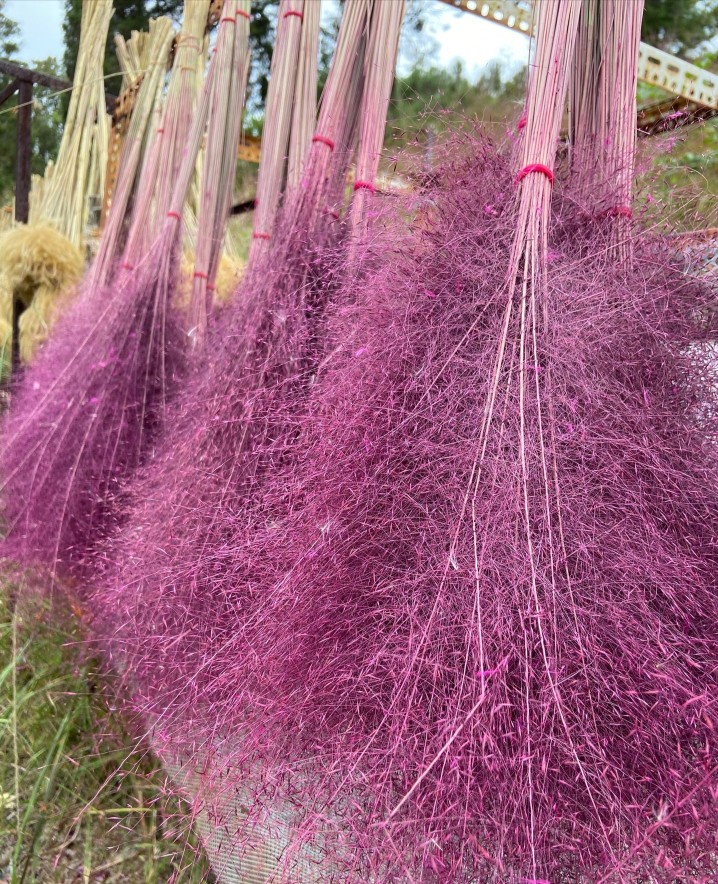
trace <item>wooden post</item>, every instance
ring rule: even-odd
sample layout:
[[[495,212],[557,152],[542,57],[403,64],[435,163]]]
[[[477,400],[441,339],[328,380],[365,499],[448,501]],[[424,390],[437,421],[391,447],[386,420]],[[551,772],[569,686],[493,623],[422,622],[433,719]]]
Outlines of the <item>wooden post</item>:
[[[17,119],[16,158],[15,215],[16,222],[27,223],[29,216],[29,202],[31,163],[31,133],[32,99],[33,85],[31,81],[21,80],[19,85]]]
[[[16,153],[15,219],[19,223],[27,223],[29,219],[29,199],[31,175],[31,128],[33,83],[29,80],[20,80],[18,95]],[[11,375],[15,377],[20,367],[20,343],[19,320],[24,308],[17,296],[13,291],[12,302],[12,330]]]

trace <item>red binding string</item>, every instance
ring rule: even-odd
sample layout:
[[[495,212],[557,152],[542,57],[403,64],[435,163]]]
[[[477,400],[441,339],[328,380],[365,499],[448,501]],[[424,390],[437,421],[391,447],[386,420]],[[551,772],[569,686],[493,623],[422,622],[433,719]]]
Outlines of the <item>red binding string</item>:
[[[230,16],[226,16],[221,18],[219,23],[220,25],[225,22],[231,22],[236,25],[236,19]]]
[[[169,211],[167,214],[166,218],[172,218],[170,217],[177,219],[178,221],[181,220],[181,215],[178,213],[173,211]]]
[[[519,131],[526,127],[527,122],[527,118],[526,115],[523,115],[518,121],[517,126],[517,128]]]
[[[318,143],[326,145],[330,150],[330,151],[334,151],[335,147],[335,142],[329,138],[321,135],[315,135],[312,139],[312,143]]]
[[[205,273],[197,271],[195,271],[193,275],[194,278],[199,278],[203,279],[208,280],[208,275]]]
[[[206,288],[207,288],[208,293],[210,291],[214,292],[216,290],[216,286],[212,284],[208,283]]]
[[[254,240],[255,239],[270,240],[271,236],[267,233],[258,232],[252,234]]]
[[[163,129],[165,128],[161,127],[157,129],[157,134],[163,134],[165,130]]]
[[[237,15],[246,18],[247,20],[251,20],[251,16],[250,13],[243,10],[237,10]]]
[[[373,194],[376,192],[376,188],[372,183],[365,181],[357,181],[354,185],[354,190],[355,192],[361,189],[365,189],[369,191]]]
[[[286,18],[290,16],[295,16],[300,18],[300,20],[303,20],[303,13],[299,11],[295,10],[290,10],[286,12],[285,11],[284,18]]]
[[[133,270],[134,266],[126,262],[124,262],[120,264],[120,268],[122,269]]]
[[[515,179],[516,184],[520,183],[528,174],[537,173],[544,175],[549,180],[550,184],[554,184],[554,173],[548,166],[538,163],[534,163],[526,166],[519,171]]]

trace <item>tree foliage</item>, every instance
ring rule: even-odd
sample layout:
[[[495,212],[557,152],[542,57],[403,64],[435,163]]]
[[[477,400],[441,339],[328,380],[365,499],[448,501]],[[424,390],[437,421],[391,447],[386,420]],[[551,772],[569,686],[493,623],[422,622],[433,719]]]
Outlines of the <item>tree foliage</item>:
[[[714,37],[718,32],[718,0],[645,0],[642,34],[645,41],[656,47],[680,56],[688,55],[702,43]]]
[[[505,120],[507,116],[514,112],[523,99],[525,80],[525,69],[520,69],[506,78],[506,72],[499,61],[487,65],[476,83],[471,83],[458,61],[449,71],[435,66],[413,68],[406,76],[397,77],[394,84],[388,119],[390,130],[394,138],[402,142],[411,141],[419,135],[437,131],[453,118],[479,117],[487,121]]]
[[[119,68],[114,47],[114,35],[119,34],[128,40],[133,30],[147,30],[150,18],[168,15],[179,21],[183,6],[183,0],[113,0],[114,11],[111,19],[108,40],[106,45],[104,70],[105,76],[111,78],[118,73]],[[65,46],[64,61],[65,73],[69,80],[73,78],[79,46],[82,12],[82,0],[65,0],[65,15],[63,30]],[[119,89],[119,80],[110,79],[107,90],[116,93]]]
[[[43,174],[48,161],[56,157],[61,135],[63,118],[60,99],[45,88],[35,85],[33,89],[33,109],[31,125],[31,173]],[[0,201],[5,202],[11,198],[15,179],[16,111],[18,99],[17,93],[0,107]],[[5,14],[5,0],[0,0],[0,57],[7,60],[15,60],[19,47],[18,40],[19,32],[17,24]],[[60,66],[55,58],[49,58],[31,63],[34,69],[56,76],[62,76]],[[0,73],[0,90],[10,83],[12,78]]]

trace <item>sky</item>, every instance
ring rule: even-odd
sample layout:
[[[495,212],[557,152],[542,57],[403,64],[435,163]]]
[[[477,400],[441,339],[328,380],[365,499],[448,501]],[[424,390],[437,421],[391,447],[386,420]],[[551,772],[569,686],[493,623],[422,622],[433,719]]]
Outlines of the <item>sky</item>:
[[[429,17],[428,31],[438,42],[438,54],[427,60],[442,67],[449,67],[457,60],[461,61],[469,78],[475,80],[485,65],[495,59],[504,62],[508,68],[515,68],[527,60],[529,41],[525,36],[467,13],[452,9],[437,0],[430,0],[428,5]],[[5,10],[7,15],[18,23],[21,33],[19,58],[26,64],[52,55],[61,58],[63,53],[62,25],[64,14],[64,0],[7,0]],[[400,71],[407,68],[411,56],[404,52],[399,65]]]

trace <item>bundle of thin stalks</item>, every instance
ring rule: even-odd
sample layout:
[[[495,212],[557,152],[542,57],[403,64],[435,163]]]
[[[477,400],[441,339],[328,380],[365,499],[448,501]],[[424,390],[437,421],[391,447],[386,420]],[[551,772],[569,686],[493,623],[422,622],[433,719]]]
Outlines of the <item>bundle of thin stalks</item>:
[[[195,249],[195,261],[189,317],[190,334],[194,345],[200,349],[204,347],[216,278],[222,252],[234,184],[236,161],[249,69],[249,39],[250,5],[249,0],[236,1],[225,10],[226,15],[235,22],[235,39],[233,43],[217,45],[215,53],[226,52],[228,57],[218,61],[221,79],[210,108],[207,134],[202,166],[200,209]]]
[[[148,126],[152,119],[158,95],[164,83],[170,48],[174,34],[171,19],[164,17],[150,21],[146,63],[120,153],[117,176],[103,229],[99,247],[88,278],[88,289],[98,291],[104,288],[110,277],[117,257],[123,247],[127,231],[127,217],[130,201],[136,191],[146,140]]]
[[[7,532],[4,550],[22,561],[44,565],[56,571],[81,573],[90,566],[95,546],[113,526],[118,498],[128,477],[141,462],[162,429],[166,402],[182,370],[184,350],[182,335],[170,307],[177,276],[183,207],[206,126],[210,104],[218,86],[218,63],[229,54],[218,51],[211,61],[162,231],[135,271],[127,272],[111,294],[95,288],[84,292],[59,325],[55,335],[21,383],[5,424],[0,458]],[[232,45],[235,39],[233,19],[221,23],[217,43]]]
[[[171,690],[166,684],[149,702],[144,690],[157,677],[156,655],[170,653],[178,666],[169,668],[170,679],[193,668],[195,640],[201,645],[212,630],[203,610],[194,607],[195,590],[205,579],[202,550],[220,546],[237,513],[251,513],[266,478],[292,454],[294,428],[325,346],[325,309],[341,277],[344,255],[341,231],[326,208],[333,181],[332,174],[337,155],[348,161],[343,138],[356,127],[346,125],[346,97],[364,66],[363,48],[370,5],[366,0],[348,0],[344,7],[337,44],[300,187],[290,192],[279,216],[276,237],[265,260],[246,272],[238,291],[218,322],[212,347],[206,348],[205,368],[188,385],[172,410],[173,435],[166,437],[154,461],[133,485],[133,501],[127,527],[109,548],[110,568],[95,604],[98,630],[109,636],[117,659],[127,659],[136,701],[150,719],[159,708],[174,718],[181,711],[164,705]],[[147,608],[147,620],[157,625],[152,642],[131,616],[123,628],[123,615],[116,617],[119,607]],[[187,642],[177,639],[176,629],[169,623],[180,617]],[[173,647],[163,644],[173,634]],[[175,538],[168,546],[166,530]],[[191,751],[187,743],[179,751]]]
[[[612,225],[615,242],[613,250],[618,260],[628,259],[628,233],[632,216],[632,198],[636,141],[636,127],[630,123],[636,112],[637,60],[644,0],[605,0],[584,0],[570,87],[572,162],[578,182],[575,190],[594,204],[585,207],[590,218],[605,219]]]
[[[252,240],[249,258],[250,265],[267,253],[281,194],[289,146],[296,84],[300,67],[299,53],[302,42],[304,0],[281,0],[278,12],[275,47],[273,52],[262,142],[262,153],[257,183]]]
[[[299,184],[303,167],[310,145],[316,123],[317,115],[318,70],[317,65],[320,23],[320,3],[305,0],[302,10],[302,26],[300,43],[298,53],[298,64],[292,113],[287,170],[287,187],[292,188]]]
[[[205,34],[209,9],[209,0],[186,0],[181,30],[174,43],[174,60],[166,94],[159,115],[159,125],[150,133],[146,155],[135,203],[131,225],[122,259],[123,269],[131,269],[140,260],[163,226],[184,154],[198,96],[205,59],[199,60],[205,46]]]
[[[115,50],[120,70],[122,74],[122,89],[128,89],[149,66],[151,51],[153,25],[151,20],[148,31],[132,31],[129,39],[125,39],[121,34],[116,34],[114,38]]]
[[[178,714],[186,741],[203,737],[219,750],[206,771],[205,789],[240,858],[259,832],[286,838],[273,881],[577,881],[710,880],[716,876],[716,781],[718,561],[715,358],[704,347],[715,335],[714,293],[685,274],[660,241],[637,239],[633,263],[619,264],[609,252],[610,230],[577,222],[572,198],[550,192],[578,5],[544,0],[541,11],[519,173],[485,138],[454,146],[424,193],[425,215],[412,233],[388,226],[356,305],[348,299],[332,318],[334,349],[319,368],[306,411],[290,411],[297,388],[284,386],[267,418],[275,447],[264,451],[276,478],[246,482],[256,506],[236,508],[176,571],[180,520],[165,531],[161,554],[142,558],[148,523],[138,523],[127,549],[131,581],[110,597],[117,639],[139,629],[145,643],[136,659],[140,704],[156,710],[161,735]],[[204,425],[230,458],[236,438],[219,408]],[[150,505],[164,504],[165,488],[158,475]],[[203,449],[200,469],[213,475],[218,465]],[[309,857],[314,871],[305,878],[293,862]],[[283,435],[291,415],[293,449],[288,455]],[[258,384],[252,406],[268,395]]]
[[[405,10],[404,0],[396,2],[375,4],[372,14],[365,60],[366,73],[362,101],[359,144],[356,160],[356,167],[351,215],[352,232],[355,243],[365,238],[367,223],[367,203],[376,190],[375,181],[384,140],[387,114],[393,81],[401,27]]]
[[[98,0],[98,2],[83,4],[80,40],[72,92],[57,159],[48,176],[49,180],[43,192],[41,206],[33,208],[36,217],[50,220],[78,249],[82,245],[88,213],[89,186],[97,187],[94,193],[103,194],[109,135],[109,123],[105,108],[105,82],[103,76],[104,53],[111,16],[113,11],[112,0]]]

